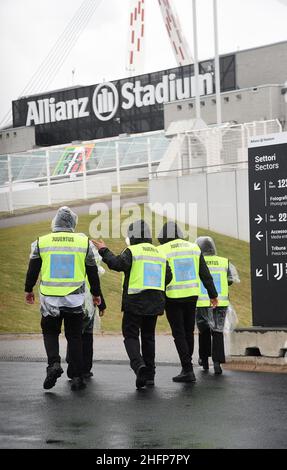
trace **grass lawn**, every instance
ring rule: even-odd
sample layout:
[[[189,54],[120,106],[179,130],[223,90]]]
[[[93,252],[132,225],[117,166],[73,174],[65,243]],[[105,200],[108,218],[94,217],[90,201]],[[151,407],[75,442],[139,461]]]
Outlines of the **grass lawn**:
[[[40,332],[40,316],[38,299],[34,306],[26,305],[24,299],[24,282],[29,259],[30,247],[32,241],[50,231],[50,221],[9,228],[0,229],[0,264],[1,268],[0,311],[0,333]],[[209,235],[214,238],[219,255],[228,257],[238,270],[242,283],[230,287],[230,297],[239,319],[239,326],[251,326],[250,277],[249,244],[235,239],[204,230],[198,229],[198,235]],[[108,308],[101,324],[103,332],[121,332],[121,322],[120,302],[121,294],[121,274],[111,271],[104,265],[107,273],[101,278],[102,288]],[[93,216],[86,215],[79,217],[77,231],[88,233]],[[124,239],[106,239],[107,246],[114,252],[118,254],[125,246]],[[159,318],[157,332],[169,332],[169,327],[165,315]],[[36,286],[33,291],[37,292]]]

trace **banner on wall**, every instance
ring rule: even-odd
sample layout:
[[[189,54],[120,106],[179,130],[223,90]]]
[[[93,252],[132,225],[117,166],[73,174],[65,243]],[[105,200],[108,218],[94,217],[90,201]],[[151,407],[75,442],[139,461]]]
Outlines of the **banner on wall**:
[[[57,164],[56,168],[54,169],[53,176],[74,174],[83,171],[83,165],[84,151],[85,153],[85,158],[87,162],[91,156],[95,144],[86,144],[83,146],[70,146],[66,147]]]

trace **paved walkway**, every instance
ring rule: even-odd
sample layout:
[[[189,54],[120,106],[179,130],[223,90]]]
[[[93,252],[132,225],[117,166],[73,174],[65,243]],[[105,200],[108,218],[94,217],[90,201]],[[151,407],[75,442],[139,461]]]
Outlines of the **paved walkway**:
[[[46,361],[46,355],[41,334],[26,334],[8,335],[2,334],[0,337],[0,360],[14,360],[23,361],[27,360],[42,361]],[[94,360],[101,361],[124,362],[128,361],[127,355],[125,349],[122,336],[118,334],[94,334]],[[178,356],[171,335],[165,335],[164,334],[156,336],[156,359],[158,363],[175,364],[179,364]],[[60,353],[62,358],[65,358],[66,340],[63,334],[60,335]],[[198,346],[197,335],[195,335],[195,342],[194,363],[197,364],[198,356]]]
[[[27,213],[20,215],[11,216],[6,218],[0,218],[0,228],[5,228],[17,226],[25,224],[30,224],[34,223],[48,220],[52,220],[55,215],[57,210],[56,208],[52,209],[46,209],[33,213]],[[148,202],[147,195],[135,193],[130,194],[125,194],[121,196],[120,201],[121,206],[127,203],[133,202],[137,204],[142,204]],[[78,215],[89,214],[89,208],[98,201],[94,199],[86,202],[82,205],[74,205],[72,204],[68,206]],[[111,196],[104,198],[99,198],[98,202],[106,205],[109,210],[112,206],[112,200]],[[113,196],[118,197],[118,195],[116,194]],[[59,207],[62,205],[59,203]]]

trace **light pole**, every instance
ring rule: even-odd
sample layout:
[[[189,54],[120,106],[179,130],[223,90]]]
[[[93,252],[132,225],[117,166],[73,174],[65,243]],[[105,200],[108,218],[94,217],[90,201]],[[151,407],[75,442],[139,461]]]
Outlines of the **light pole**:
[[[217,121],[217,125],[220,125],[222,122],[221,106],[220,79],[220,65],[218,47],[218,29],[217,6],[217,0],[213,0],[213,10],[214,32],[214,38],[215,60],[215,77],[216,99]]]

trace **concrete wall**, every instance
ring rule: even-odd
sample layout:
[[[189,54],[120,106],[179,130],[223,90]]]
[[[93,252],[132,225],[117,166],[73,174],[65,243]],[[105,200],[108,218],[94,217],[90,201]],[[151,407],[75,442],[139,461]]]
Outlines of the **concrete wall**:
[[[5,155],[5,154],[21,152],[34,148],[36,143],[35,140],[35,127],[31,126],[32,127],[22,127],[10,129],[7,129],[0,131],[0,155]]]
[[[132,169],[121,169],[120,174],[120,185],[134,184],[138,184],[138,180],[142,178],[148,178],[149,172],[148,167],[146,166],[144,167],[140,167]],[[111,182],[112,187],[117,185],[117,175],[115,171],[113,171],[109,173],[105,173],[105,176],[109,177]]]
[[[154,179],[149,182],[149,202],[153,204],[159,203],[164,204],[168,202],[175,203],[197,203],[197,223],[198,227],[208,229],[231,237],[238,238],[245,241],[249,241],[249,208],[248,185],[248,169],[241,170],[222,171],[219,173],[206,173],[176,177]]]
[[[278,119],[283,122],[286,121],[287,113],[287,105],[281,92],[283,86],[275,85],[266,86],[255,87],[251,89],[243,89],[230,92],[221,93],[222,115],[222,122],[235,122],[239,124],[252,121]],[[191,119],[195,118],[195,99],[190,99],[181,101],[172,102],[165,105],[164,111],[165,131],[173,121]],[[201,96],[201,117],[207,125],[216,124],[216,108],[215,95]]]
[[[197,225],[201,227],[207,227],[209,218],[208,214],[207,193],[207,173],[203,174],[197,174],[193,175],[192,180],[190,180],[190,175],[181,178],[177,178],[178,192],[178,198],[180,202],[194,202],[201,201],[200,209],[198,206],[197,217]]]
[[[257,349],[263,357],[286,357],[287,360],[287,332],[286,328],[261,328],[255,327],[251,329],[235,329],[230,335],[230,354],[233,356],[240,356],[253,355],[251,350]]]
[[[281,92],[287,79],[287,41],[242,51],[235,52],[236,68],[236,81],[237,89],[233,91],[222,93],[221,97],[222,105],[222,122],[228,122],[233,121],[240,123],[262,120],[279,119],[283,124],[283,128],[286,129],[287,115],[287,104]],[[166,104],[164,113],[166,130],[172,121],[190,119],[195,118],[195,99],[190,99]],[[208,125],[212,124],[216,124],[216,108],[215,95],[201,96],[201,117]]]
[[[287,41],[269,45],[247,50],[236,52],[236,73],[237,85],[239,88],[243,88],[257,86],[265,84],[283,84],[287,79]]]

